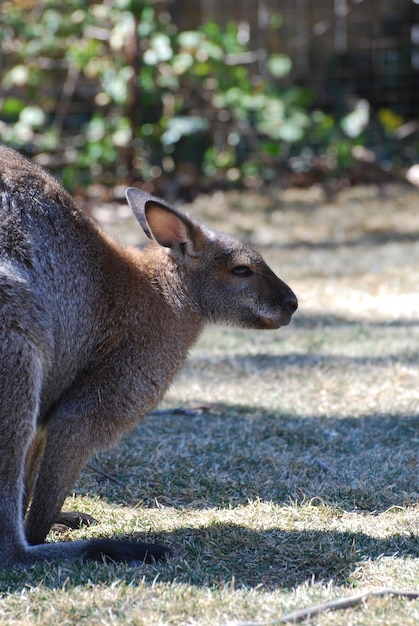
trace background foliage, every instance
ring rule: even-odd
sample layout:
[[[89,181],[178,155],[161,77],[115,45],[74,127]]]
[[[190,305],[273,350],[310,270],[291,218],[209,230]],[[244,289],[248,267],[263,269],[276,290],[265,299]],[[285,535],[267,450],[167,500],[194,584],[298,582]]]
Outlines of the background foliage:
[[[3,71],[0,87],[0,133],[2,141],[19,148],[49,167],[62,170],[65,185],[71,188],[99,180],[111,185],[121,181],[143,180],[170,194],[215,184],[256,186],[277,178],[279,173],[286,171],[294,175],[295,180],[310,173],[324,178],[336,171],[350,171],[358,161],[367,162],[386,172],[415,160],[418,153],[418,136],[406,142],[400,132],[406,121],[388,108],[373,113],[365,100],[356,100],[338,116],[316,108],[314,94],[286,82],[292,63],[285,54],[277,54],[264,58],[249,49],[236,24],[230,24],[224,29],[211,22],[194,31],[178,31],[169,14],[150,0],[120,0],[100,3],[72,0],[59,4],[54,0],[19,0],[2,4],[0,42],[3,53]],[[277,28],[281,20],[280,15],[271,15],[271,24]]]

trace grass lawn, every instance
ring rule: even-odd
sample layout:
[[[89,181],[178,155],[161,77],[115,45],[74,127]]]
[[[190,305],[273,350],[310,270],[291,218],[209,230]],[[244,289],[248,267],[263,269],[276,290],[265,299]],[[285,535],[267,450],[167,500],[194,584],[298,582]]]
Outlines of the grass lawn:
[[[357,188],[343,192],[331,202],[318,189],[259,194],[217,193],[211,198],[199,198],[188,210],[214,226],[251,240],[281,277],[291,285],[299,297],[300,307],[291,326],[270,333],[209,327],[191,353],[189,361],[156,414],[148,417],[118,448],[99,454],[84,472],[65,508],[91,513],[101,524],[59,536],[50,536],[51,540],[99,536],[139,538],[169,544],[177,554],[168,564],[133,568],[124,565],[80,564],[39,565],[28,570],[8,570],[0,573],[0,624],[76,625],[195,626],[272,625],[293,610],[382,588],[419,590],[419,192],[392,186],[385,188]],[[388,595],[373,597],[345,610],[323,611],[306,623],[324,625],[412,626],[419,623],[419,601]],[[122,239],[144,241],[124,208],[102,206],[95,216]]]

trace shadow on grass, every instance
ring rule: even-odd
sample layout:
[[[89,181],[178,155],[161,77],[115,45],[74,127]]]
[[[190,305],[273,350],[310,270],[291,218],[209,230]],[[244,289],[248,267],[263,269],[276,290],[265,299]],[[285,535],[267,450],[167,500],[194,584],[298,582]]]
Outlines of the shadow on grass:
[[[391,229],[383,229],[379,231],[366,233],[357,237],[346,238],[342,241],[331,238],[325,239],[318,241],[313,241],[306,239],[299,239],[286,244],[282,242],[279,244],[271,243],[266,246],[268,248],[278,248],[284,250],[296,250],[300,249],[323,250],[333,250],[337,248],[344,247],[352,248],[355,247],[363,247],[370,248],[373,246],[381,246],[393,243],[398,244],[415,243],[419,238],[419,231],[402,231]]]
[[[318,499],[321,530],[300,529],[296,516],[287,521],[286,508],[273,520],[274,528],[252,529],[235,522],[214,521],[212,516],[198,528],[186,525],[178,530],[122,537],[168,545],[181,555],[159,566],[132,567],[95,564],[40,564],[28,571],[16,570],[0,572],[0,592],[19,592],[29,587],[39,586],[54,589],[109,584],[117,580],[133,584],[180,583],[201,588],[221,588],[234,582],[235,587],[270,591],[289,588],[311,581],[332,581],[339,586],[352,585],[356,570],[364,564],[386,557],[403,561],[419,558],[419,537],[405,529],[380,539],[379,526],[374,537],[365,533],[324,529],[330,519],[335,520],[344,510],[361,513],[385,511],[389,506],[412,504],[418,497],[418,447],[419,417],[406,415],[369,415],[358,418],[339,418],[315,416],[285,416],[267,413],[257,407],[225,404],[200,415],[151,415],[116,452],[105,453],[98,461],[102,469],[118,478],[119,485],[90,470],[79,483],[79,491],[94,493],[116,505],[155,507],[155,498],[170,508],[201,511],[212,508],[233,508],[257,499],[281,505]],[[313,505],[310,511],[311,527],[315,523],[316,509]],[[309,525],[306,512],[300,524]]]
[[[230,587],[234,580],[234,588],[244,588],[268,591],[291,588],[304,583],[323,582],[344,586],[352,584],[352,576],[363,563],[379,560],[388,557],[395,559],[419,558],[419,538],[398,534],[385,539],[374,538],[360,532],[318,531],[291,531],[276,529],[262,531],[252,530],[238,525],[220,523],[200,528],[187,528],[171,533],[152,536],[130,537],[134,540],[154,541],[171,546],[181,554],[160,565],[131,566],[95,563],[75,563],[39,564],[26,571],[19,568],[1,571],[0,576],[0,593],[11,592],[18,593],[30,586],[41,586],[54,589],[109,584],[116,579],[120,582],[124,580],[130,585],[140,581],[155,585],[157,578],[160,584],[173,582],[205,588]]]
[[[290,368],[308,369],[325,367],[331,369],[342,368],[354,365],[360,367],[380,367],[387,368],[391,362],[408,365],[419,365],[419,350],[391,353],[378,356],[348,356],[336,354],[327,354],[296,352],[282,355],[260,352],[254,355],[235,355],[231,357],[217,357],[216,362],[218,368],[228,370],[229,367],[236,377],[241,374],[269,372],[273,371],[290,373]],[[193,363],[194,369],[189,372],[188,376],[192,381],[196,377],[199,382],[200,373],[208,364],[208,358],[194,355]]]
[[[391,507],[413,504],[419,500],[418,449],[419,415],[389,415],[375,414],[358,417],[292,416],[266,412],[259,408],[237,405],[218,405],[199,415],[165,414],[150,417],[114,452],[104,453],[96,462],[107,475],[116,478],[119,484],[112,483],[107,477],[89,470],[79,484],[79,492],[90,491],[111,502],[129,506],[140,503],[145,507],[155,507],[156,500],[165,506],[198,510],[216,507],[235,507],[256,500],[285,504],[319,498],[331,506],[350,511],[381,512]]]
[[[359,327],[375,329],[378,328],[414,328],[419,327],[419,319],[403,319],[368,321],[357,319],[350,319],[342,316],[331,314],[317,315],[311,314],[309,315],[300,312],[293,318],[292,325],[298,329],[309,329],[321,327],[324,328],[333,328],[337,329],[351,327]]]
[[[364,562],[390,557],[401,559],[419,558],[419,537],[397,534],[385,539],[380,539],[358,532],[320,531],[292,531],[277,529],[258,531],[231,524],[218,524],[200,529],[182,529],[180,536],[172,535],[167,539],[178,549],[186,544],[187,551],[184,557],[193,572],[187,582],[212,586],[234,579],[236,587],[262,587],[266,589],[290,588],[311,581],[333,582],[339,585],[350,584],[353,573]]]
[[[155,500],[175,509],[198,510],[244,506],[256,499],[281,505],[319,500],[321,530],[298,527],[295,515],[291,521],[280,508],[273,527],[256,530],[235,522],[206,521],[199,528],[186,525],[178,530],[122,537],[166,544],[181,554],[165,564],[138,568],[97,564],[41,564],[27,571],[0,572],[0,592],[20,591],[37,586],[53,589],[109,584],[117,580],[133,584],[180,583],[201,588],[220,588],[234,582],[235,587],[270,591],[291,588],[306,582],[323,581],[350,587],[358,567],[388,557],[402,562],[419,558],[419,539],[412,529],[381,538],[379,526],[374,534],[325,529],[329,513],[333,522],[344,510],[354,513],[381,512],[392,506],[404,506],[418,501],[418,449],[419,415],[367,415],[360,417],[286,416],[265,412],[260,407],[236,405],[215,406],[203,414],[150,416],[116,451],[106,453],[96,461],[101,468],[118,479],[119,485],[91,470],[85,473],[78,487],[79,491],[94,493],[112,503],[139,507],[155,507]],[[316,511],[314,505],[310,511],[311,527],[315,523]],[[309,525],[306,514],[300,525]]]

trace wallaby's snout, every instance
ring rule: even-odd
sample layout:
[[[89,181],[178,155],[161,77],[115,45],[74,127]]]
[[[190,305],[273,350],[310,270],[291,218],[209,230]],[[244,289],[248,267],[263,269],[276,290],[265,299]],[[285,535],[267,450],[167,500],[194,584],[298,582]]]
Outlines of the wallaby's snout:
[[[287,325],[291,322],[292,316],[296,311],[298,307],[298,302],[297,298],[290,288],[284,283],[281,280],[282,284],[282,289],[280,295],[280,304],[278,314],[266,319],[266,329],[276,329]]]
[[[298,308],[298,302],[297,298],[294,293],[293,293],[290,289],[291,293],[286,300],[285,304],[289,312],[289,321],[291,321],[291,316],[295,313]],[[286,325],[288,324],[283,324]]]
[[[290,314],[290,317],[295,313],[298,308],[298,302],[297,298],[293,292],[289,289],[290,292],[287,297],[285,301],[285,304]]]
[[[287,284],[279,279],[281,286],[281,300],[283,312],[280,326],[284,326],[289,324],[291,320],[292,316],[298,308],[298,300],[295,294]]]
[[[267,283],[267,289],[261,289],[261,300],[265,295],[266,303],[261,302],[261,324],[259,328],[268,330],[280,328],[289,324],[293,315],[296,311],[298,307],[298,301],[296,296],[289,286],[283,281],[262,261],[264,268],[262,273]]]

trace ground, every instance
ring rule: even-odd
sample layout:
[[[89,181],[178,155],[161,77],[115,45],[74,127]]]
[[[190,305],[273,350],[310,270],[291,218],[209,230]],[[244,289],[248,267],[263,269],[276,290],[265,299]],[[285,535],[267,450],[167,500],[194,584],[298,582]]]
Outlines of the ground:
[[[261,251],[271,266],[298,294],[300,306],[290,327],[271,332],[209,328],[195,347],[186,366],[155,415],[150,415],[117,449],[98,455],[82,476],[66,507],[83,510],[99,519],[100,525],[70,533],[63,538],[94,536],[140,537],[169,544],[177,554],[167,565],[136,567],[96,564],[38,566],[26,572],[20,570],[0,572],[0,624],[89,624],[180,625],[275,624],[288,611],[382,587],[419,590],[419,230],[418,191],[401,185],[356,187],[328,199],[320,187],[304,190],[217,193],[199,199],[184,209],[217,227],[247,239]],[[309,624],[415,625],[419,619],[419,602],[384,595],[343,611],[319,613]],[[97,206],[92,215],[121,239],[135,243],[145,241],[123,202]]]

